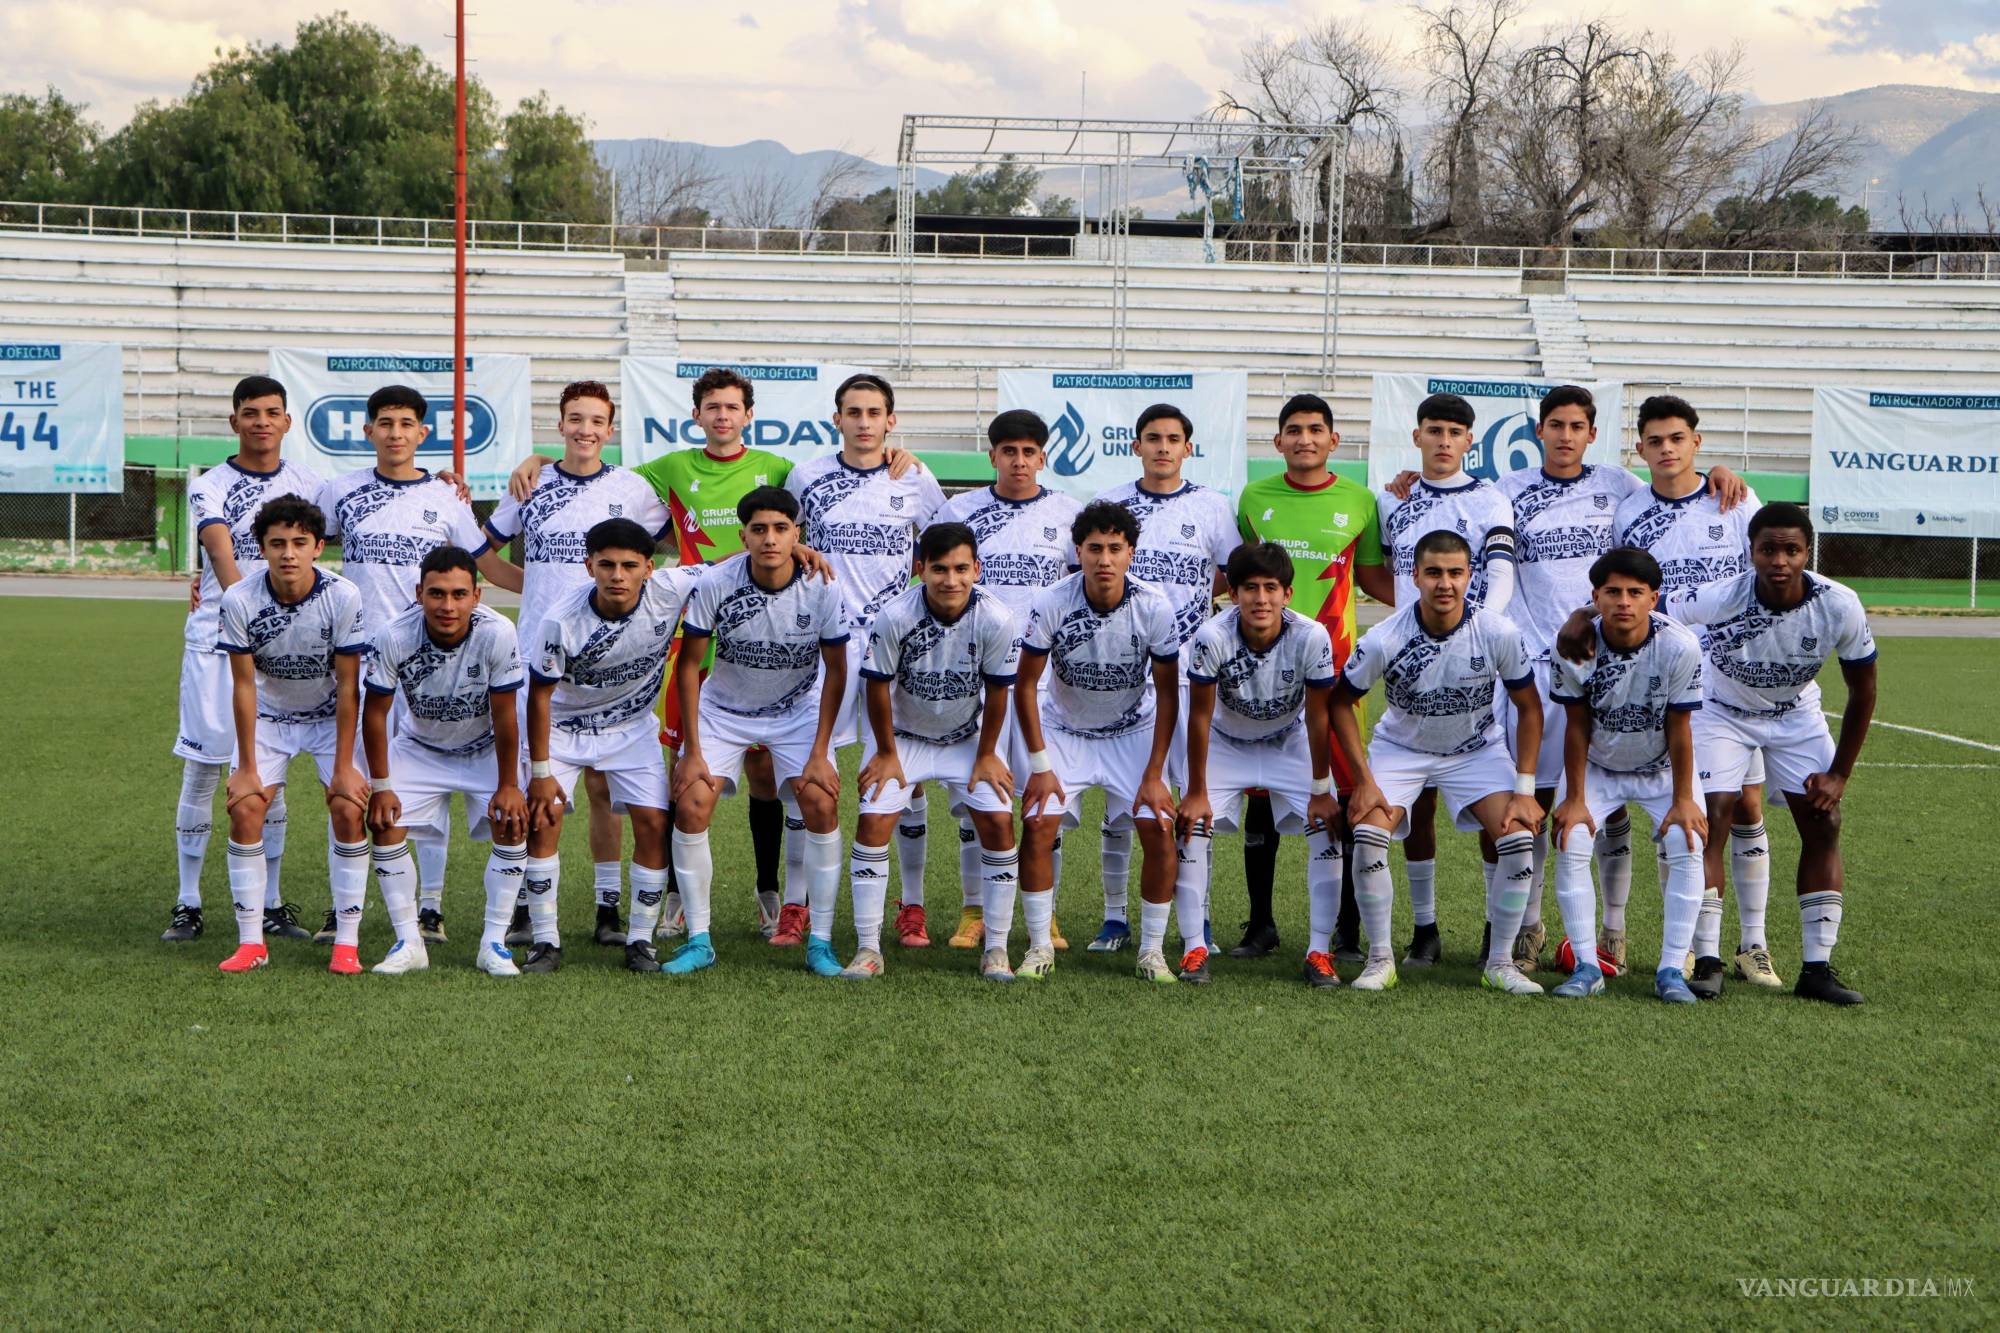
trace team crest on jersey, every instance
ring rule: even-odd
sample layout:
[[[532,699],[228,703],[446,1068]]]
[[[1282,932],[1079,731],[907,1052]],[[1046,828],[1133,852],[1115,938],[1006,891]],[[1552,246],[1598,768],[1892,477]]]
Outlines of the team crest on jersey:
[[[753,479],[756,485],[761,486],[769,485],[769,478],[768,473],[760,473],[754,475]]]
[[[433,509],[426,509],[422,511],[422,518],[425,523],[429,524],[433,524],[437,522],[438,516],[437,511]]]
[[[1192,524],[1182,524],[1180,527],[1180,533],[1183,539],[1191,540],[1196,536],[1196,527]]]
[[[476,680],[481,678],[483,672],[483,668],[481,664],[475,661],[468,664],[466,670],[467,679]]]
[[[1057,538],[1058,529],[1053,526],[1045,526],[1043,529],[1044,539],[1049,541],[1053,541]]]
[[[810,627],[811,621],[810,613],[806,612],[798,612],[795,618],[798,629],[805,629]]]
[[[1593,502],[1595,507],[1599,510],[1607,510],[1610,506],[1610,497],[1601,493],[1593,496]]]
[[[905,497],[899,494],[890,497],[890,508],[895,511],[903,510]]]
[[[1816,653],[1818,645],[1817,636],[1803,636],[1800,641],[1801,649],[1807,653]]]
[[[1483,672],[1486,668],[1486,658],[1482,655],[1474,655],[1470,658],[1469,665],[1471,670],[1475,672]]]
[[[614,518],[623,517],[623,508],[622,503],[612,503],[607,506],[608,516]]]
[[[1345,511],[1334,513],[1334,524],[1336,528],[1343,529],[1348,528],[1350,517]],[[1271,513],[1267,510],[1265,516],[1267,520],[1271,517]]]
[[[1707,530],[1709,539],[1713,541],[1718,541],[1722,539],[1725,530],[1723,525],[1719,524],[1709,525]]]
[[[1289,685],[1294,682],[1296,675],[1295,669],[1289,668],[1283,668],[1280,674],[1282,683]]]
[[[1649,678],[1648,687],[1649,691],[1656,692],[1660,690],[1662,685],[1662,678],[1658,675],[1651,675]]]
[[[1458,532],[1462,535],[1467,532],[1467,523],[1464,518],[1460,518],[1455,521],[1455,526]]]
[[[330,641],[332,637],[332,627],[330,623],[326,623],[319,626],[319,635],[323,641]]]

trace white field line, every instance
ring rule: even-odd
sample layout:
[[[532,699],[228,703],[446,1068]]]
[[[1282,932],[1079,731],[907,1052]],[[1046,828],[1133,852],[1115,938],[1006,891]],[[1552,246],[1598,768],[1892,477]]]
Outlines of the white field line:
[[[1871,727],[1881,727],[1940,740],[1988,752],[2000,753],[2000,745],[1993,744],[1928,729],[1889,722],[1876,718],[1871,720]],[[1838,720],[1843,715],[1823,709],[1826,717]]]

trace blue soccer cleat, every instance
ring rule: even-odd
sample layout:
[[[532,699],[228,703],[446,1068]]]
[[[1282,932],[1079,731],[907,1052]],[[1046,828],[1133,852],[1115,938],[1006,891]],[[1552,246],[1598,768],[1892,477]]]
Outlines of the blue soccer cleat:
[[[1599,967],[1579,964],[1566,980],[1556,986],[1551,993],[1556,998],[1584,998],[1601,994],[1604,989],[1604,975]]]
[[[806,966],[814,975],[822,977],[839,977],[844,970],[835,953],[831,940],[809,935],[806,945]]]
[[[1689,989],[1684,973],[1679,968],[1661,968],[1656,973],[1656,993],[1662,1001],[1674,1004],[1698,1004],[1697,996]]]
[[[1086,949],[1091,952],[1118,952],[1127,946],[1131,939],[1129,924],[1124,920],[1106,919],[1096,937],[1087,944]]]
[[[717,957],[707,932],[691,936],[666,962],[659,965],[658,972],[663,975],[686,975],[715,966]]]

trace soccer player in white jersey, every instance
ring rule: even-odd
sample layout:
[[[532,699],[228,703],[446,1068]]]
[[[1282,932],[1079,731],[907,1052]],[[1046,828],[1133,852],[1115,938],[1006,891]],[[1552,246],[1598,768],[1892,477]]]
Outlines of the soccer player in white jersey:
[[[592,584],[572,589],[551,605],[541,622],[538,645],[530,649],[528,723],[530,829],[525,870],[534,939],[521,970],[552,973],[560,968],[558,844],[563,817],[573,806],[574,785],[581,770],[592,767],[604,775],[613,812],[628,815],[632,830],[632,898],[625,950],[627,968],[643,973],[659,970],[652,937],[664,904],[667,882],[667,774],[653,710],[662,690],[669,644],[701,567],[652,568],[656,540],[631,518],[601,520],[584,537]]]
[[[990,486],[951,496],[937,513],[937,522],[962,522],[974,531],[980,554],[979,587],[1008,607],[1018,625],[1024,626],[1040,593],[1078,567],[1070,529],[1082,505],[1070,496],[1042,485],[1038,478],[1046,463],[1047,425],[1039,415],[1022,408],[996,414],[988,426],[989,458],[996,478]],[[950,947],[984,950],[981,848],[972,822],[961,818],[959,833],[963,905],[958,925],[949,940]],[[1004,754],[1018,784],[1026,775],[1025,753],[1009,715]],[[1059,834],[1052,854],[1053,884],[1060,888],[1063,842]],[[1056,949],[1066,948],[1052,908],[1051,937]]]
[[[789,787],[806,823],[805,875],[809,916],[805,963],[815,975],[831,977],[842,973],[832,945],[841,848],[838,820],[839,776],[830,756],[846,668],[848,626],[838,586],[810,578],[795,564],[799,506],[790,491],[762,486],[746,494],[738,505],[744,550],[704,572],[690,600],[683,629],[684,653],[703,654],[714,640],[714,664],[705,679],[696,671],[675,674],[683,725],[683,749],[673,775],[673,864],[687,919],[688,940],[661,971],[680,975],[711,967],[717,959],[709,935],[713,863],[707,832],[718,798],[735,793],[747,750],[760,743],[770,751],[779,789]]]
[[[1702,708],[1701,648],[1693,633],[1656,610],[1661,576],[1657,561],[1637,548],[1620,547],[1596,559],[1589,571],[1597,617],[1592,624],[1596,651],[1585,664],[1557,659],[1552,694],[1566,714],[1563,794],[1552,815],[1557,847],[1556,894],[1569,936],[1558,953],[1574,970],[1552,993],[1567,999],[1600,994],[1605,974],[1594,938],[1594,903],[1589,868],[1596,831],[1635,801],[1648,813],[1666,857],[1663,931],[1654,988],[1662,1001],[1695,1003],[1682,970],[1701,902],[1701,864],[1708,826],[1699,798],[1692,714]]]
[[[1012,818],[1014,778],[998,752],[1006,731],[1008,690],[1015,678],[1019,654],[1015,619],[999,599],[976,587],[980,568],[975,534],[962,523],[933,523],[920,537],[916,554],[920,583],[889,600],[872,619],[862,670],[868,723],[859,778],[860,814],[849,858],[858,952],[842,976],[866,980],[884,969],[880,945],[890,836],[913,788],[926,781],[943,782],[953,815],[973,821],[981,849],[983,901],[992,904],[998,916],[1011,917],[1018,862]],[[998,982],[1013,979],[1004,949],[982,960],[982,975]]]
[[[261,841],[264,819],[284,784],[290,760],[303,752],[313,755],[326,795],[333,845],[328,874],[337,927],[329,970],[339,975],[359,975],[358,938],[368,872],[367,781],[356,754],[361,658],[368,647],[363,596],[355,583],[316,566],[325,542],[325,517],[316,505],[287,494],[264,503],[252,525],[266,567],[263,572],[240,580],[222,594],[218,610],[218,646],[230,656],[236,753],[225,793],[230,823],[228,866],[240,946],[219,968],[228,973],[248,972],[269,962],[262,936],[262,907],[267,873]]]
[[[1201,625],[1189,648],[1190,714],[1187,728],[1186,779],[1176,822],[1188,850],[1197,855],[1198,884],[1181,875],[1175,896],[1181,934],[1190,946],[1181,963],[1181,981],[1207,982],[1209,947],[1204,940],[1211,840],[1191,835],[1206,824],[1221,832],[1239,830],[1244,796],[1253,787],[1269,792],[1277,833],[1308,836],[1307,884],[1311,927],[1303,975],[1314,988],[1340,984],[1328,949],[1339,908],[1343,856],[1331,767],[1329,698],[1337,676],[1326,626],[1290,610],[1294,570],[1289,554],[1276,544],[1259,542],[1237,546],[1224,565],[1234,605]]]
[[[1332,703],[1334,734],[1358,780],[1348,803],[1357,863],[1353,872],[1369,955],[1355,988],[1386,991],[1397,978],[1389,937],[1393,893],[1388,866],[1389,842],[1408,833],[1412,805],[1427,787],[1436,790],[1461,829],[1483,831],[1498,851],[1498,864],[1487,890],[1488,945],[1482,984],[1511,995],[1540,995],[1543,989],[1514,966],[1511,947],[1525,904],[1532,863],[1533,830],[1544,814],[1532,795],[1541,716],[1521,633],[1503,615],[1465,603],[1474,558],[1469,542],[1450,528],[1426,533],[1414,544],[1415,580],[1421,597],[1369,631],[1345,666]],[[1388,705],[1364,747],[1356,706],[1377,680],[1383,682]],[[1518,709],[1514,762],[1495,709],[1495,683],[1502,685]]]
[[[397,940],[374,972],[395,975],[426,969],[430,958],[418,924],[417,880],[407,834],[417,827],[448,837],[451,794],[464,795],[470,838],[493,843],[485,875],[484,929],[475,960],[477,968],[497,977],[521,975],[502,941],[527,858],[527,806],[519,780],[519,715],[514,700],[524,683],[514,622],[481,605],[475,558],[461,547],[443,546],[428,552],[420,566],[418,602],[374,634],[368,663],[361,735],[371,777],[369,818],[377,883]],[[391,739],[391,708],[400,693],[404,703],[403,724]]]
[[[280,458],[281,443],[292,425],[284,385],[266,376],[250,376],[235,385],[229,424],[238,441],[238,452],[188,486],[190,516],[202,554],[197,597],[186,621],[179,698],[179,727],[173,753],[183,761],[182,784],[175,817],[179,883],[175,909],[162,941],[187,943],[203,933],[200,881],[213,822],[213,800],[235,751],[230,660],[217,644],[218,613],[223,592],[241,580],[263,573],[264,561],[252,526],[265,501],[287,494],[317,504],[324,480],[308,468]],[[281,900],[280,871],[287,821],[283,786],[279,786],[263,821],[262,842],[267,860],[263,933],[286,938],[307,938],[311,933],[299,925],[295,908]]]
[[[1752,754],[1762,752],[1772,782],[1790,809],[1802,843],[1797,878],[1804,962],[1794,992],[1800,996],[1844,1005],[1862,1003],[1863,995],[1843,985],[1830,964],[1842,917],[1844,873],[1839,846],[1840,804],[1872,718],[1877,693],[1875,645],[1860,600],[1848,587],[1808,571],[1813,532],[1809,516],[1797,505],[1775,503],[1761,508],[1748,523],[1752,571],[1673,595],[1669,610],[1684,623],[1702,627],[1706,662],[1704,707],[1695,723],[1710,822],[1728,821]],[[1837,745],[1826,727],[1817,679],[1829,654],[1837,658],[1848,691]],[[1706,897],[1695,934],[1696,972],[1709,971],[1720,990],[1719,905]],[[1709,882],[1719,878],[1719,857],[1711,850]]]
[[[861,737],[859,670],[868,642],[868,626],[880,607],[909,587],[917,534],[945,502],[934,474],[919,466],[898,477],[891,475],[887,459],[888,437],[895,427],[894,389],[879,376],[862,372],[845,380],[835,391],[835,424],[843,439],[839,453],[803,462],[791,471],[784,485],[799,500],[801,535],[832,564],[850,632],[845,682],[827,682],[840,691],[840,713],[832,743],[838,750]],[[903,947],[928,947],[923,882],[928,849],[927,807],[920,783],[908,792],[911,804],[897,836],[898,870],[903,892],[895,924]],[[795,905],[772,939],[795,943],[807,914]]]
[[[1224,588],[1220,570],[1239,542],[1234,500],[1220,492],[1184,479],[1181,469],[1194,450],[1192,421],[1179,409],[1163,402],[1142,410],[1135,425],[1135,454],[1143,469],[1139,479],[1112,487],[1094,498],[1124,506],[1139,520],[1140,536],[1131,567],[1132,575],[1164,592],[1175,607],[1177,633],[1183,646],[1181,728],[1170,754],[1168,782],[1183,785],[1188,703],[1185,693],[1187,646],[1213,611],[1215,596]],[[1103,925],[1087,947],[1091,952],[1115,952],[1130,940],[1127,910],[1131,832],[1106,820],[1102,830]],[[1189,891],[1206,884],[1208,851],[1191,841],[1210,839],[1208,827],[1182,822],[1181,877]]]
[[[324,502],[329,538],[341,542],[343,573],[362,589],[371,626],[384,626],[414,603],[420,562],[432,549],[448,544],[479,552],[478,567],[491,582],[518,593],[522,586],[521,571],[486,546],[473,512],[454,484],[417,465],[416,454],[430,433],[424,419],[430,407],[421,393],[407,386],[391,385],[375,391],[367,401],[364,433],[375,453],[374,466],[347,473],[327,483]],[[446,940],[440,906],[448,842],[424,830],[411,835],[419,867],[421,933],[429,943]]]
[[[1136,824],[1144,858],[1141,876],[1141,928],[1136,973],[1143,980],[1172,984],[1178,979],[1162,952],[1176,869],[1172,825],[1174,805],[1166,783],[1168,757],[1178,721],[1180,644],[1171,603],[1163,593],[1128,574],[1139,535],[1138,521],[1122,506],[1097,501],[1081,509],[1070,530],[1082,570],[1049,588],[1037,600],[1024,633],[1014,717],[1026,749],[1020,896],[1030,944],[1015,975],[1036,981],[1053,974],[1055,959],[1051,934],[1053,847],[1060,830],[1077,826],[1084,792],[1101,788],[1113,825]],[[1005,949],[1012,919],[989,910],[985,916],[986,950]]]
[[[584,551],[587,532],[598,523],[617,516],[632,519],[659,540],[673,527],[672,515],[649,481],[629,469],[602,462],[602,448],[611,440],[616,410],[607,387],[597,381],[579,381],[566,386],[560,395],[558,431],[563,442],[563,458],[542,464],[530,495],[519,500],[509,491],[485,523],[485,549],[497,551],[513,540],[520,543],[522,583],[518,625],[521,643],[538,645],[541,618],[563,593],[592,582]],[[600,945],[621,946],[627,942],[618,916],[622,892],[622,825],[611,811],[608,788],[601,773],[585,769],[583,782],[590,801],[589,840],[594,869],[596,905],[595,939]],[[523,886],[508,931],[518,939],[531,939],[527,897]],[[671,884],[666,917],[674,916]],[[526,694],[519,695],[524,727]]]

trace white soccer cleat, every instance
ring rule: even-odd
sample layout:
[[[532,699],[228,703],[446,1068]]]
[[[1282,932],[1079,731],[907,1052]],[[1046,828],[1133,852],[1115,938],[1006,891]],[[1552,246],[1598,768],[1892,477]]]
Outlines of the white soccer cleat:
[[[1482,986],[1516,996],[1538,996],[1546,993],[1543,987],[1523,974],[1519,967],[1511,962],[1486,969],[1482,975]]]
[[[476,958],[475,965],[478,969],[494,977],[518,977],[522,975],[514,960],[511,952],[505,945],[495,942],[482,946]]]
[[[1398,976],[1394,960],[1391,956],[1369,958],[1361,974],[1350,984],[1352,989],[1364,991],[1385,991],[1393,988],[1397,985]]]
[[[1134,974],[1139,980],[1164,984],[1178,984],[1179,978],[1175,971],[1167,962],[1161,949],[1156,948],[1142,951],[1137,955]]]
[[[1021,964],[1014,973],[1017,980],[1030,981],[1041,981],[1050,977],[1057,967],[1053,946],[1031,946],[1025,953]]]
[[[422,941],[407,941],[397,940],[384,958],[371,969],[374,973],[384,975],[399,975],[428,969],[427,951]]]
[[[986,980],[1000,982],[1011,982],[1016,978],[1011,966],[1006,948],[995,948],[984,951],[980,966],[980,976]]]
[[[1734,964],[1734,976],[1750,984],[1767,989],[1782,990],[1786,984],[1775,970],[1768,948],[1761,945],[1737,952]]]

